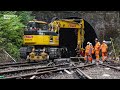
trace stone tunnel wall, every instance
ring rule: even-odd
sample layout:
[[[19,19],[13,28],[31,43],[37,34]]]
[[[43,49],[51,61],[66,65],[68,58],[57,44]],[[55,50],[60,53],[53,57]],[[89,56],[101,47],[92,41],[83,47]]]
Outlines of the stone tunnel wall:
[[[120,20],[119,11],[33,11],[33,13],[36,17],[36,18],[40,20],[44,20],[48,22],[50,22],[53,17],[64,18],[73,16],[71,17],[79,17],[85,19],[94,29],[100,41],[104,40],[102,39],[109,40],[110,40],[110,37],[114,39],[115,45],[117,47],[119,47],[120,45],[120,34],[119,36],[120,32],[120,28],[119,30],[120,27],[119,22]]]
[[[116,31],[117,30],[119,29],[119,12],[115,11],[41,11],[37,12],[39,11],[35,12],[34,10],[33,14],[34,13],[35,16],[36,14],[36,18],[40,20],[44,20],[50,22],[50,20],[54,17],[62,18],[74,16],[79,17],[84,19],[90,23],[91,25],[95,30],[99,38],[101,37],[101,33],[102,35],[104,31],[104,35],[106,30],[108,31],[112,30],[111,29]]]

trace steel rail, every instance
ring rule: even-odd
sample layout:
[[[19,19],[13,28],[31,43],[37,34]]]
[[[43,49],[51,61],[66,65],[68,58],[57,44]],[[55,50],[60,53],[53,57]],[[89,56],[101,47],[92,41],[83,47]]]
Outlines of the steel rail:
[[[36,67],[38,68],[34,67],[36,68],[30,68],[24,69],[14,70],[4,71],[0,72],[0,75],[12,73],[21,72],[25,71],[38,70],[39,69],[40,70],[41,69],[50,68],[62,66],[67,65],[69,65],[69,63],[65,63],[67,64],[63,64],[51,66],[39,67],[40,68]]]
[[[96,64],[89,64],[87,65],[80,66],[76,67],[72,67],[62,68],[56,68],[55,66],[48,69],[43,69],[41,70],[39,69],[34,73],[24,75],[20,75],[19,76],[17,75],[18,76],[7,77],[3,78],[6,79],[11,79],[24,78],[29,78],[35,75],[36,76],[37,76],[49,73],[57,72],[66,70],[79,68],[91,66]],[[58,64],[57,67],[59,66]],[[65,65],[65,64],[64,63],[64,65]]]
[[[118,71],[120,71],[120,69],[116,68],[116,67],[105,64],[99,64],[99,65],[108,67]]]
[[[3,66],[0,67],[0,69],[3,69],[11,67],[21,67],[28,66],[39,65],[41,63],[20,63],[18,64],[14,64]]]
[[[81,75],[84,79],[92,79],[92,77],[91,77],[86,74],[81,70],[78,68],[76,68],[76,72],[78,75],[78,77],[79,75],[81,79]],[[74,63],[72,64],[75,68],[76,67]],[[93,63],[93,65],[94,65],[94,64]]]

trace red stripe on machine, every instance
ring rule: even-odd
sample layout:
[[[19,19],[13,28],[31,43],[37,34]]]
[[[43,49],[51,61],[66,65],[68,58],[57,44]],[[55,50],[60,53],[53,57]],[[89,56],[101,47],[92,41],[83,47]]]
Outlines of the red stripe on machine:
[[[33,38],[33,36],[24,36],[24,38]]]
[[[69,24],[69,27],[76,27],[76,25],[74,24]]]

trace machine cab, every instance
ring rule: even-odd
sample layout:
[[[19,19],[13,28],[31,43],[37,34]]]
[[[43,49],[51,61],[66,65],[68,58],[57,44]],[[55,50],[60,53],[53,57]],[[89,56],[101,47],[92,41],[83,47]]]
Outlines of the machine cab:
[[[27,25],[27,30],[44,30],[48,29],[48,25],[47,22],[34,20],[33,21],[29,21]]]

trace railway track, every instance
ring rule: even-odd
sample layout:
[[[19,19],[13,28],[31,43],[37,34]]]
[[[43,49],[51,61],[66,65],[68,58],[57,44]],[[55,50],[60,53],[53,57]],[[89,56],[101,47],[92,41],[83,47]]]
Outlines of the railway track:
[[[40,63],[30,63],[24,62],[26,63],[20,63],[4,64],[0,64],[0,68],[4,70],[2,71],[0,71],[0,76],[4,76],[5,77],[1,79],[29,79],[33,78],[34,79],[42,79],[42,78],[46,79],[48,78],[49,80],[52,75],[56,77],[57,78],[56,76],[58,75],[58,78],[61,74],[62,76],[62,77],[71,79],[72,77],[74,80],[73,75],[75,74],[78,76],[74,78],[77,79],[108,79],[106,78],[111,79],[119,79],[120,77],[120,69],[116,67],[112,66],[108,64],[100,64],[96,66],[96,64],[95,63],[84,65],[80,65],[80,64],[78,65],[74,63],[65,63],[56,65],[48,66],[43,66],[41,67]],[[9,68],[10,67],[14,68],[16,67],[20,69],[10,70],[4,71],[5,68]],[[28,68],[19,68],[21,67],[25,67],[25,66]],[[64,73],[62,74],[58,73],[60,72]],[[55,78],[53,77],[52,77],[53,79]],[[37,65],[39,66],[36,66]]]
[[[106,64],[98,64],[104,67],[108,67],[117,71],[120,71],[120,69],[114,66],[113,66]]]
[[[65,68],[63,68],[59,71],[61,72],[53,73],[52,73],[50,77],[47,79],[88,79],[90,78],[84,75],[84,74],[77,70],[80,68],[90,67],[95,65],[95,64],[81,65],[76,67],[75,63],[74,66],[72,62],[70,66],[71,67]]]
[[[85,73],[85,74],[89,76],[93,79],[120,79],[120,69],[119,69],[116,67],[110,65],[104,64],[100,64],[96,67],[87,67],[81,70]]]
[[[13,65],[24,64],[28,62],[15,62],[17,63],[12,62],[14,63],[8,63],[0,64],[0,67],[4,66],[8,66]]]
[[[20,69],[14,70],[4,71],[0,72],[0,75],[6,77],[3,79],[11,79],[9,78],[13,79],[11,78],[17,78],[22,77],[26,78],[32,75],[36,75],[43,74],[50,72],[54,70],[55,70],[59,69],[56,67],[63,67],[69,65],[69,63],[65,63],[67,64],[62,64],[51,66],[38,67],[30,68]]]
[[[81,70],[80,69],[80,68],[76,67],[76,66],[73,62],[72,66],[73,64],[74,68],[75,66],[76,68],[75,72],[81,80],[81,78],[84,79],[93,79],[91,77],[86,74]],[[91,64],[94,65],[96,64]]]
[[[0,75],[3,75],[4,77],[4,79],[10,79],[25,78],[27,79],[33,76],[37,76],[38,77],[42,75],[53,73],[59,72],[62,71],[64,72],[66,70],[72,70],[78,68],[88,67],[93,65],[94,64],[85,65],[77,67],[71,66],[70,67],[70,63],[66,63],[66,64],[55,65],[53,66],[49,66],[38,68],[24,69],[8,71],[0,72]]]
[[[0,64],[0,69],[3,69],[11,67],[22,67],[33,66],[40,65],[42,63],[33,62],[27,63],[29,62],[26,62],[22,63],[14,63],[4,64]]]

